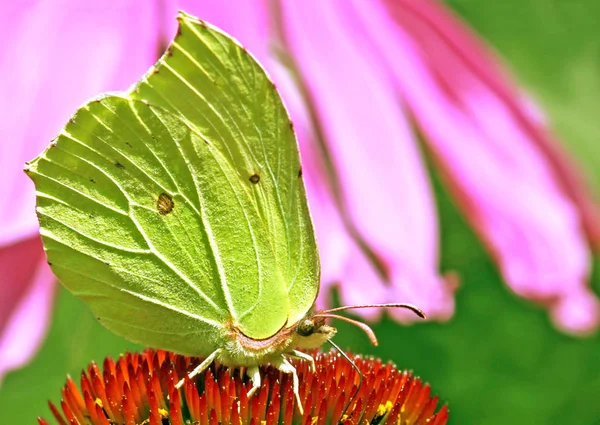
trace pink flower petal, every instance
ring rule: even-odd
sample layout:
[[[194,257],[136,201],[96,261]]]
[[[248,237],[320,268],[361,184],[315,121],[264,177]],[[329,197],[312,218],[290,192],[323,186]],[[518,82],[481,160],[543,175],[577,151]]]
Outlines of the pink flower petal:
[[[404,0],[396,1],[384,0],[397,22],[410,31],[423,45],[424,50],[435,50],[439,45],[438,38],[442,38],[444,46],[439,51],[449,51],[451,56],[457,58],[491,89],[504,103],[505,107],[511,111],[513,118],[529,134],[530,143],[534,144],[545,157],[549,167],[553,169],[556,181],[560,189],[577,205],[583,226],[589,240],[596,249],[600,248],[600,207],[585,186],[580,170],[563,149],[540,117],[540,109],[529,102],[522,102],[522,97],[508,75],[489,51],[483,42],[436,0],[423,1],[419,0]],[[436,55],[431,56],[438,69],[445,69],[446,55]]]
[[[0,246],[37,233],[37,222],[34,212],[35,199],[33,185],[22,171],[24,163],[40,153],[58,133],[73,111],[90,97],[107,90],[124,90],[146,71],[157,57],[156,10],[144,1],[93,1],[79,2],[74,1],[54,2],[2,2],[0,13],[5,18],[2,23],[5,36],[0,53],[0,113],[3,117],[0,132],[3,141],[0,145],[0,199],[6,206],[0,209]]]
[[[46,331],[54,279],[47,265],[38,237],[38,224],[35,215],[35,194],[33,184],[22,171],[24,163],[40,153],[57,134],[76,108],[90,97],[107,90],[123,90],[138,79],[156,59],[158,54],[156,24],[158,10],[142,0],[73,2],[3,2],[0,7],[1,24],[5,35],[0,42],[0,113],[3,118],[0,124],[0,178],[3,183],[0,187],[0,272],[3,294],[0,304],[0,374],[24,364],[35,352]]]
[[[600,308],[598,300],[590,291],[584,289],[580,291],[573,291],[566,296],[560,299],[558,303],[552,307],[552,318],[557,325],[566,331],[576,334],[591,334],[597,330],[598,324],[598,311]]]
[[[55,279],[46,262],[39,236],[18,244],[0,249],[0,274],[3,280],[1,285],[3,293],[0,316],[0,385],[6,372],[22,366],[28,362],[36,352],[39,344],[43,340],[49,325],[50,311],[55,285]]]
[[[453,312],[452,290],[436,274],[438,249],[435,210],[429,185],[416,143],[398,100],[389,89],[391,81],[380,65],[380,61],[363,41],[364,35],[356,31],[353,17],[346,14],[347,2],[335,2],[305,1],[284,3],[286,31],[289,47],[293,53],[318,112],[329,152],[339,179],[342,213],[347,215],[348,222],[370,247],[387,270],[388,301],[403,301],[417,303],[432,318],[445,319]],[[348,268],[342,276],[342,291],[359,288],[368,299],[372,281],[353,282]]]
[[[31,267],[45,259],[40,238],[37,236],[20,241],[12,245],[0,248],[0,280],[2,291],[2,295],[0,298],[0,336],[2,334],[4,327],[8,321],[16,304],[29,290],[29,285],[34,279],[36,272],[36,267]]]
[[[391,4],[395,23],[390,20],[387,10],[370,3],[367,14],[364,3],[356,1],[356,15],[364,23],[355,30],[371,35],[371,47],[386,61],[396,85],[428,137],[427,141],[435,153],[437,159],[451,180],[451,185],[463,208],[495,256],[508,283],[519,295],[542,300],[566,299],[576,292],[580,301],[592,309],[587,314],[598,324],[599,311],[594,296],[584,287],[589,271],[590,259],[577,206],[561,191],[555,171],[523,122],[529,120],[527,112],[516,116],[515,111],[450,47],[441,30],[448,27],[447,13],[440,8],[434,24],[411,11],[429,8],[432,3],[405,1]],[[486,72],[497,67],[491,61]],[[399,6],[411,4],[411,8]],[[486,55],[478,55],[479,61]],[[564,319],[564,315],[554,316]]]
[[[343,289],[340,294],[343,305],[383,303],[388,300],[388,290],[376,272],[372,263],[348,233],[333,198],[331,183],[328,177],[326,166],[320,153],[307,111],[299,94],[285,69],[273,65],[274,77],[290,111],[300,146],[303,170],[303,176],[315,229],[321,262],[321,285],[319,298],[317,304],[320,309],[325,309],[332,304],[328,298],[331,288],[343,282]],[[358,311],[362,316],[372,320],[377,319],[382,313],[381,309],[366,309]],[[364,291],[365,284],[369,284],[369,292]]]
[[[324,309],[332,305],[328,297],[333,286],[340,286],[340,297],[343,305],[356,305],[363,304],[384,303],[389,300],[389,290],[377,274],[372,264],[357,244],[349,235],[343,223],[338,210],[332,202],[332,197],[322,179],[323,175],[314,172],[316,160],[305,153],[306,148],[303,152],[303,174],[306,186],[321,259],[321,286],[318,307]],[[365,309],[356,312],[369,319],[375,320],[382,314],[381,309]],[[368,292],[363,288],[368,285]]]

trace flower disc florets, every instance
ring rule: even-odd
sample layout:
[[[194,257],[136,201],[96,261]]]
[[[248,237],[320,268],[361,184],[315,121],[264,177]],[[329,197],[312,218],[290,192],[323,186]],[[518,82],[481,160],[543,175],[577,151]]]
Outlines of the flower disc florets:
[[[317,371],[311,374],[305,362],[295,362],[301,382],[300,393],[305,412],[301,416],[295,404],[291,377],[271,367],[262,368],[263,386],[250,400],[246,395],[252,384],[240,371],[215,364],[195,379],[187,381],[180,390],[175,389],[175,383],[189,371],[201,362],[200,358],[183,356],[163,351],[146,350],[142,353],[128,353],[115,362],[109,357],[104,361],[103,371],[94,362],[81,375],[81,390],[70,377],[62,390],[60,410],[50,401],[50,408],[59,424],[137,425],[146,424],[152,425],[265,424],[356,424],[445,425],[448,417],[447,406],[435,413],[439,397],[431,397],[429,384],[424,384],[409,372],[400,372],[393,366],[372,358],[352,357],[364,377],[359,389],[360,375],[346,359],[336,353],[314,353]],[[48,425],[47,421],[39,417],[39,425]]]

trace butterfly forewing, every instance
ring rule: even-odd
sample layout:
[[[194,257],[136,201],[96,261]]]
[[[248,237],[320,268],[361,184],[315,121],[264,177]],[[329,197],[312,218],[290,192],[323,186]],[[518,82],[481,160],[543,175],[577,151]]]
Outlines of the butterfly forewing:
[[[260,225],[265,228],[276,260],[280,278],[261,283],[252,279],[227,279],[225,283],[230,294],[232,311],[237,314],[246,333],[254,338],[264,338],[273,335],[274,325],[265,326],[264,315],[265,309],[273,309],[273,303],[284,303],[289,306],[285,317],[292,323],[300,319],[311,307],[318,292],[319,273],[318,256],[302,181],[298,149],[290,119],[274,86],[264,71],[249,53],[227,35],[188,15],[179,14],[180,31],[178,35],[161,60],[131,92],[131,96],[141,98],[179,115],[202,136],[208,145],[218,151],[250,198],[250,204],[244,214],[259,217]],[[274,288],[278,285],[283,285],[288,294],[288,300],[276,298]],[[258,297],[250,299],[242,288],[251,286],[259,289]],[[248,259],[248,267],[262,267],[263,259]],[[237,243],[253,243],[238,240]]]
[[[310,309],[317,294],[319,276],[318,257],[302,181],[297,146],[290,119],[273,84],[253,58],[231,38],[204,23],[181,12],[179,34],[159,63],[128,93],[103,96],[81,108],[47,150],[28,165],[28,171],[36,185],[42,237],[52,270],[69,289],[87,302],[102,324],[131,340],[156,347],[194,355],[207,354],[223,346],[225,331],[236,328],[253,339],[269,338],[287,324],[296,322]]]

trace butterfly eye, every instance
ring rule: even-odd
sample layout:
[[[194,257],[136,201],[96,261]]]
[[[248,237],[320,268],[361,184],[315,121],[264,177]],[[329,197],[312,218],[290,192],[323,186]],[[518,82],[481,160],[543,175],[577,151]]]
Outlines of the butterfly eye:
[[[315,330],[315,324],[313,320],[309,319],[304,320],[298,324],[296,331],[300,336],[308,336],[313,334]]]

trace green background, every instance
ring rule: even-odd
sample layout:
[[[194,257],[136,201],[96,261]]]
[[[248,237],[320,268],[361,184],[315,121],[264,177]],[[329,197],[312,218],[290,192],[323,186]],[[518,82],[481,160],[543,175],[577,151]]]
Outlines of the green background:
[[[340,330],[336,340],[342,347],[392,360],[401,368],[409,368],[431,384],[433,389],[450,408],[450,424],[485,424],[489,425],[524,424],[600,424],[600,336],[578,339],[557,332],[550,324],[546,313],[539,307],[517,298],[508,291],[487,254],[446,193],[443,185],[434,174],[442,231],[442,269],[458,271],[461,276],[461,287],[457,294],[456,316],[446,324],[424,324],[404,328],[386,319],[374,327],[381,345],[373,348],[361,332],[343,323],[336,323]],[[448,3],[488,40],[505,59],[518,79],[545,108],[555,129],[585,169],[591,184],[600,190],[600,3],[596,0],[487,0],[452,0]],[[64,290],[59,289],[50,335],[36,359],[27,367],[8,376],[0,391],[0,422],[8,424],[35,424],[37,415],[50,416],[46,403],[48,398],[58,401],[66,373],[76,377],[88,362],[137,348],[101,327],[83,305]],[[597,260],[592,285],[600,293],[600,276]]]

